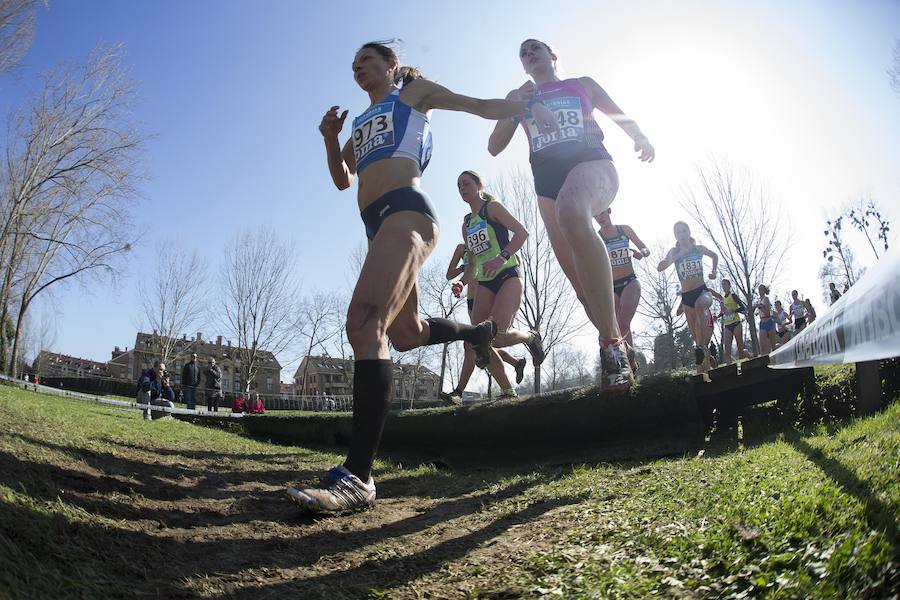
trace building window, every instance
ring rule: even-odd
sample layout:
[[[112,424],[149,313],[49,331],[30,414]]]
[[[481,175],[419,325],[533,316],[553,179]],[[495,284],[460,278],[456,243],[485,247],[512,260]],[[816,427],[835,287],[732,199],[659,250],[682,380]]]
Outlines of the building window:
[[[229,379],[223,379],[222,382],[223,388],[221,389],[228,389],[229,385]]]
[[[273,390],[273,386],[271,382],[267,382],[266,386],[267,392],[271,393]]]
[[[241,391],[241,389],[240,380],[235,380],[233,390],[236,391]]]
[[[176,360],[175,364],[175,368],[179,371],[182,367],[182,361],[180,360]]]

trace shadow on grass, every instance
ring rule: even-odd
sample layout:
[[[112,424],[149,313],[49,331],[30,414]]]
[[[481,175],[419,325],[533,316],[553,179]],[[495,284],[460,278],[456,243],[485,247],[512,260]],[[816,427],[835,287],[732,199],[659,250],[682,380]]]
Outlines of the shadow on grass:
[[[863,504],[866,521],[871,528],[883,531],[897,554],[900,554],[900,539],[897,522],[895,518],[896,506],[893,510],[878,498],[868,483],[858,477],[838,460],[825,454],[822,450],[811,446],[799,435],[788,436],[785,440],[810,461],[820,468],[824,473],[840,486],[842,490],[856,498],[859,502]]]
[[[516,525],[529,522],[554,509],[584,501],[586,496],[574,496],[533,503],[518,511],[495,520],[462,536],[448,539],[412,555],[369,560],[349,569],[337,570],[297,581],[281,582],[261,587],[250,587],[218,597],[247,599],[264,597],[269,598],[289,597],[302,598],[312,597],[333,598],[349,595],[354,597],[367,595],[374,590],[386,590],[402,586],[418,578],[440,570],[447,562],[463,557]],[[526,590],[508,590],[515,598],[525,594]]]
[[[362,551],[390,539],[415,534],[479,512],[494,503],[520,495],[549,479],[535,478],[497,490],[463,496],[418,509],[417,513],[393,522],[377,523],[378,514],[366,513],[339,519],[311,519],[283,499],[275,511],[257,507],[254,523],[240,527],[221,515],[213,519],[203,513],[183,516],[195,519],[195,526],[216,525],[224,527],[197,532],[166,531],[163,524],[178,512],[123,507],[98,499],[74,498],[49,486],[42,490],[33,484],[16,486],[19,477],[76,480],[84,491],[102,489],[99,479],[52,465],[36,464],[2,455],[0,464],[16,466],[11,477],[0,480],[10,488],[22,490],[34,500],[60,501],[77,508],[116,519],[143,519],[115,525],[96,525],[77,515],[59,514],[56,508],[34,507],[0,499],[0,535],[12,545],[0,544],[0,554],[6,566],[0,578],[5,590],[28,590],[27,596],[46,597],[63,588],[75,596],[118,597],[187,597],[195,594],[183,581],[210,576],[233,580],[247,573],[250,585],[259,586],[258,572],[269,567],[293,568],[314,566],[322,557]],[[324,589],[351,576],[353,589],[362,592],[369,584],[387,588],[440,568],[445,561],[463,555],[517,523],[523,523],[559,505],[579,501],[575,498],[538,504],[489,522],[472,533],[436,544],[420,554],[403,560],[369,561],[348,570],[325,574],[301,585],[301,589]],[[407,560],[414,568],[397,568]],[[160,523],[145,524],[147,518],[156,518]]]

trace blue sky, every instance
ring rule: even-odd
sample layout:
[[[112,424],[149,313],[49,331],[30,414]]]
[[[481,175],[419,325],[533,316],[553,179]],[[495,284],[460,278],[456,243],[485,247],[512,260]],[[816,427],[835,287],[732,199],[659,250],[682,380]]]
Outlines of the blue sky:
[[[367,40],[399,37],[405,41],[405,62],[419,66],[427,76],[459,92],[482,97],[500,97],[525,80],[516,53],[524,37],[544,38],[559,53],[565,76],[592,75],[642,127],[657,148],[658,161],[648,166],[635,160],[626,136],[601,119],[622,183],[615,207],[618,220],[632,225],[646,241],[671,241],[671,224],[684,216],[677,203],[697,163],[715,155],[753,169],[764,182],[794,241],[791,259],[780,275],[784,287],[798,287],[815,300],[820,298],[816,272],[821,261],[821,226],[825,212],[862,193],[872,193],[896,223],[900,215],[900,97],[891,90],[886,73],[900,29],[900,3],[887,1],[839,2],[622,2],[572,1],[565,3],[460,2],[439,4],[402,2],[366,6],[348,2],[136,2],[52,0],[39,12],[34,45],[17,73],[0,78],[0,108],[5,115],[35,85],[37,75],[61,62],[83,61],[96,44],[123,44],[140,99],[137,117],[148,135],[146,181],[138,221],[146,242],[134,252],[133,264],[119,289],[68,287],[54,293],[58,331],[56,351],[105,361],[113,345],[131,346],[140,316],[136,278],[142,269],[153,269],[152,248],[157,239],[175,235],[200,251],[215,266],[220,249],[239,228],[263,224],[296,241],[300,256],[296,271],[306,290],[346,290],[347,256],[365,239],[353,192],[338,192],[330,183],[317,124],[333,103],[359,113],[369,102],[351,78],[350,63],[357,47]],[[455,245],[457,224],[465,212],[454,186],[458,172],[472,168],[490,179],[516,167],[527,168],[527,146],[518,138],[498,159],[485,150],[492,123],[466,115],[439,113],[434,116],[435,153],[422,184],[436,204],[445,228],[433,260],[444,263]]]

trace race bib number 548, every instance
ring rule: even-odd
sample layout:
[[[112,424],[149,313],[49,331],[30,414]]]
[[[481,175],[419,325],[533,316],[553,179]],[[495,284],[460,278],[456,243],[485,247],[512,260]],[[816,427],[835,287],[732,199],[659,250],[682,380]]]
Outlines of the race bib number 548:
[[[394,146],[393,102],[374,106],[354,121],[353,140],[353,146],[356,159],[358,163],[372,152],[379,149]]]
[[[577,97],[561,97],[544,100],[544,104],[555,114],[559,128],[559,133],[542,134],[530,112],[526,117],[526,123],[533,152],[538,152],[547,147],[561,142],[572,141],[581,141],[584,137],[584,127],[581,100]]]

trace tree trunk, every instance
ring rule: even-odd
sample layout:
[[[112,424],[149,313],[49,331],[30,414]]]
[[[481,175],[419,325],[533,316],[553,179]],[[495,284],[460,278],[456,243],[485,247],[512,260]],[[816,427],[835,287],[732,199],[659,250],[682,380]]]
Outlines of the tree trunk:
[[[439,384],[439,392],[443,391],[443,384],[446,372],[446,367],[448,348],[448,344],[444,343],[442,351],[441,362]]]
[[[534,394],[540,394],[541,388],[541,366],[534,366],[534,387],[533,385]]]
[[[14,379],[18,377],[17,368],[20,336],[25,315],[28,308],[28,304],[23,296],[16,324],[10,361],[9,374]]]

